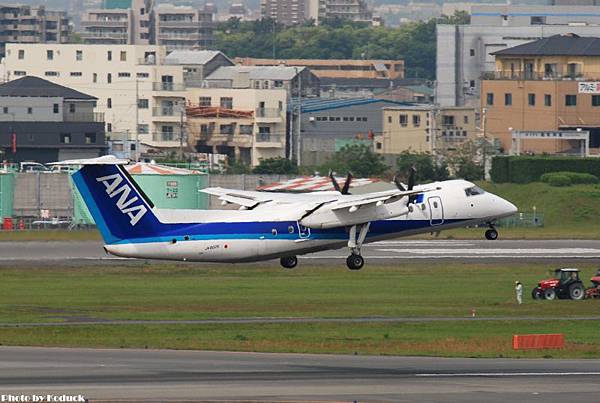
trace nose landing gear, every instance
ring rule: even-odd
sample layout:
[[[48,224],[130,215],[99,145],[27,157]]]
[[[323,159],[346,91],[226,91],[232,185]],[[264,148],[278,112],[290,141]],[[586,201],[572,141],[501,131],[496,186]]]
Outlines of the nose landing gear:
[[[494,226],[490,225],[490,229],[486,230],[485,233],[485,238],[488,240],[496,240],[498,237],[498,232],[495,228]]]

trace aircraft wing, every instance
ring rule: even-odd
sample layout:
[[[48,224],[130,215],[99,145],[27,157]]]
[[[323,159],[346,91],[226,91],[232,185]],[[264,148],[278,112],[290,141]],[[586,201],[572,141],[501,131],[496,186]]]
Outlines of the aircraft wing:
[[[253,208],[271,202],[286,204],[302,205],[300,210],[305,211],[309,211],[324,203],[334,201],[340,198],[339,194],[331,192],[324,192],[305,194],[295,194],[271,192],[253,191],[248,191],[232,189],[228,189],[217,187],[201,189],[202,192],[218,197],[221,201],[242,206],[248,208]]]
[[[248,191],[228,189],[217,187],[201,189],[202,192],[215,196],[218,196],[219,200],[249,208],[256,207],[258,204],[265,203],[272,201],[273,199],[269,193],[254,191]]]
[[[330,204],[327,206],[332,210],[341,210],[347,208],[366,206],[374,204],[375,205],[380,205],[386,202],[395,201],[401,198],[434,190],[437,188],[432,188],[430,189],[422,189],[406,191],[396,190],[366,194],[364,195],[351,196]]]

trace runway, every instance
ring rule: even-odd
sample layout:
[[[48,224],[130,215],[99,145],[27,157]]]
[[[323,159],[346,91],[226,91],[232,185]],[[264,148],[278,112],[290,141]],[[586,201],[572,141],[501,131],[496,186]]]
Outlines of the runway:
[[[418,402],[497,402],[516,401],[549,402],[596,402],[600,378],[600,360],[453,359],[417,357],[354,356],[148,350],[109,350],[15,347],[0,347],[0,389],[2,394],[82,394],[91,401],[269,401]]]
[[[600,263],[600,241],[596,240],[498,240],[494,241],[478,240],[395,240],[378,242],[364,245],[362,252],[366,260],[378,264],[386,265],[409,261],[428,262],[500,262],[543,261],[585,262]],[[112,264],[116,261],[139,264],[140,260],[132,260],[106,255],[103,250],[101,242],[64,241],[66,242],[0,242],[0,266],[46,262],[86,264]],[[348,252],[346,248],[337,250],[321,252],[300,257],[300,261],[313,264],[330,263],[336,261],[344,262]],[[278,264],[277,260],[272,262]]]

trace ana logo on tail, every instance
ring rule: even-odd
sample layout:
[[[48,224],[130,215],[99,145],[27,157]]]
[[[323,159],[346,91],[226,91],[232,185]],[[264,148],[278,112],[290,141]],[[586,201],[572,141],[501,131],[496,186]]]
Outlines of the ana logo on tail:
[[[130,218],[130,224],[134,227],[146,213],[147,209],[142,203],[134,206],[131,205],[140,199],[136,196],[129,198],[129,195],[131,191],[131,187],[126,183],[123,183],[119,188],[119,185],[123,182],[123,178],[118,174],[113,174],[97,178],[96,177],[97,182],[102,182],[106,188],[106,192],[111,199],[120,194],[116,204],[119,209],[123,214],[127,214]]]

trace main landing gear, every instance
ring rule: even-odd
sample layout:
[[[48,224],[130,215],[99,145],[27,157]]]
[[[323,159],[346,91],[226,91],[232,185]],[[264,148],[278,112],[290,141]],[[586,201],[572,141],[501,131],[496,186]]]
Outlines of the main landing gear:
[[[493,225],[490,224],[490,229],[486,230],[485,234],[485,238],[488,240],[496,240],[498,237],[498,232]]]
[[[351,252],[346,261],[347,267],[351,270],[360,270],[364,265],[364,258],[361,256],[360,249],[365,239],[370,227],[370,223],[360,225],[360,229],[357,238],[357,225],[355,225],[350,228],[348,246]]]
[[[280,258],[280,263],[283,268],[288,269],[292,269],[296,267],[298,263],[298,258],[295,256],[288,256]]]

